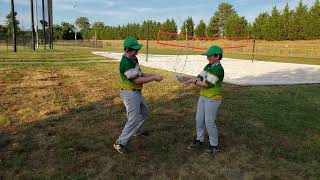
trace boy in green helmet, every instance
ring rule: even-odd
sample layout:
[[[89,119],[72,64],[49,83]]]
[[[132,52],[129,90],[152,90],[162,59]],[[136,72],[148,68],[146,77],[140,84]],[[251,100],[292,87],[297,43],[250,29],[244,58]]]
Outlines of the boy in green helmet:
[[[220,62],[223,56],[223,50],[218,46],[213,46],[205,53],[201,55],[206,55],[209,62],[204,68],[200,74],[195,78],[191,78],[185,82],[186,86],[193,84],[201,88],[200,92],[200,96],[198,101],[196,117],[196,138],[193,143],[188,146],[188,149],[193,149],[202,147],[204,141],[205,129],[206,127],[209,137],[209,147],[206,151],[206,153],[214,154],[220,150],[218,143],[218,133],[216,123],[216,118],[219,107],[221,103],[222,97],[222,87],[224,76],[224,70]]]
[[[142,46],[135,38],[126,38],[123,43],[124,49],[124,54],[122,57],[120,64],[120,73],[121,81],[120,86],[121,88],[120,95],[126,108],[128,121],[126,123],[123,129],[121,134],[116,141],[114,148],[120,153],[127,153],[128,151],[127,146],[130,139],[133,136],[147,135],[143,128],[143,124],[149,114],[149,110],[142,93],[143,84],[148,83],[154,81],[160,82],[163,78],[158,75],[146,74],[141,71],[137,57],[138,52]]]

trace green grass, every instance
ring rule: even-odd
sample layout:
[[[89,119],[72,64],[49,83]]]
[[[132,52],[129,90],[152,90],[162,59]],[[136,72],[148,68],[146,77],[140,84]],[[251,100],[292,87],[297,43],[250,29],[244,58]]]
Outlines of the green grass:
[[[151,137],[133,138],[130,144],[131,153],[127,155],[119,155],[112,147],[126,120],[124,107],[119,96],[118,78],[118,63],[52,65],[48,64],[34,65],[0,65],[0,121],[10,123],[0,123],[0,178],[31,178],[84,179],[90,178],[99,179],[222,179],[317,179],[320,175],[320,121],[319,116],[320,108],[320,85],[266,86],[237,86],[226,84],[223,91],[225,97],[219,112],[217,121],[222,151],[215,157],[206,156],[202,151],[188,151],[186,147],[193,139],[195,132],[195,111],[199,89],[192,87],[185,89],[176,82],[147,84],[143,92],[151,111],[151,116],[144,126],[151,131]],[[144,67],[143,71],[158,73],[166,77],[174,77],[173,73]]]
[[[17,62],[24,61],[52,62],[61,61],[78,61],[105,60],[109,58],[96,56],[90,52],[97,51],[120,52],[124,52],[121,46],[107,46],[104,48],[91,48],[85,47],[63,46],[54,46],[54,51],[48,50],[46,51],[41,48],[37,49],[35,54],[30,48],[22,47],[18,48],[18,53],[14,53],[10,49],[8,53],[5,46],[0,46],[0,62],[6,62],[13,61]],[[256,55],[254,60],[263,61],[281,62],[290,63],[307,64],[320,65],[320,58],[309,58],[292,57],[272,56],[268,56]],[[157,47],[153,47],[149,48],[149,54],[174,55],[198,55],[202,52],[190,50],[186,51],[185,49],[179,48],[165,48],[161,46]],[[231,54],[227,52],[223,57],[231,58],[248,60],[252,60],[252,55],[238,54]],[[145,45],[141,50],[140,53],[147,53]]]
[[[91,53],[91,52],[96,51],[101,51],[101,49],[92,48],[80,47],[67,46],[61,47],[63,46],[58,46],[53,48],[55,49],[53,50],[45,50],[41,48],[37,49],[34,53],[30,48],[18,49],[17,53],[10,51],[8,52],[4,50],[0,50],[0,62],[21,62],[23,61],[44,62],[69,61],[78,61],[105,60],[109,58],[101,57],[97,56]]]

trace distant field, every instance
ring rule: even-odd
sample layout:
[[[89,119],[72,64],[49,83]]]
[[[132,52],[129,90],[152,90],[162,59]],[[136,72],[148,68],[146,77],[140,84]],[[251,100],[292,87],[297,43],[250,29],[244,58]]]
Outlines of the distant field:
[[[98,60],[102,58],[94,55],[84,57],[86,53],[96,51],[123,52],[122,43],[124,41],[118,40],[105,40],[95,42],[91,41],[62,41],[56,42],[53,52],[45,52],[42,48],[37,50],[38,54],[33,53],[29,47],[18,47],[19,53],[12,53],[12,47],[7,51],[5,44],[0,44],[0,61],[30,61],[34,60],[53,61],[60,60],[63,56],[65,61],[78,54],[81,56],[77,56],[79,60]],[[304,64],[311,64],[320,65],[320,40],[313,40],[307,41],[256,41],[256,49],[254,57],[254,60],[281,62]],[[199,54],[203,51],[183,48],[171,47],[157,44],[157,41],[149,41],[149,54],[156,54],[182,55],[187,54]],[[230,49],[225,49],[225,57],[231,58],[252,60],[253,58],[252,50],[253,44],[250,40],[246,48]],[[230,46],[245,45],[246,41],[213,41],[211,42],[194,40],[196,41],[188,41],[188,46],[204,47],[208,47],[212,45]],[[140,53],[146,53],[146,41],[141,39],[140,43],[145,44]],[[185,45],[186,41],[171,41],[170,43]],[[58,52],[62,50],[68,50],[68,54]],[[53,54],[58,55],[60,53],[60,57]],[[80,47],[82,46],[88,46],[86,47]]]
[[[256,55],[282,56],[320,58],[320,40],[290,41],[268,41],[256,40],[256,47],[255,51]],[[225,51],[229,53],[246,54],[252,54],[253,42],[252,40],[248,41],[244,40],[234,41],[227,40],[205,41],[193,40],[189,40],[187,44],[189,46],[204,47],[208,47],[212,45],[229,46],[236,46],[247,45],[247,48],[229,49]],[[178,49],[175,47],[171,47],[157,44],[157,41],[149,41],[149,46],[152,48]],[[104,41],[101,41],[113,46],[120,46],[122,43],[122,41],[116,40],[108,40]],[[167,41],[167,43],[174,44],[182,45],[186,45],[186,41]],[[141,43],[146,44],[146,40],[142,40]]]
[[[55,45],[54,50],[50,50],[44,51],[42,47],[38,49],[34,53],[30,48],[24,47],[18,47],[18,52],[16,53],[9,51],[7,52],[5,47],[4,46],[0,46],[0,58],[0,62],[11,62],[32,61],[37,62],[44,61],[48,62],[53,61],[53,62],[58,61],[82,61],[101,60],[108,59],[106,58],[97,56],[91,53],[93,51],[97,51],[97,49],[93,48],[80,47],[66,46],[56,46]]]
[[[257,60],[269,61],[282,62],[320,65],[320,40],[304,41],[260,41],[256,41],[256,46],[254,59]],[[168,46],[160,45],[155,41],[149,41],[149,53],[158,54],[200,54],[201,50],[195,50]],[[252,59],[252,52],[253,45],[252,41],[249,41],[246,48],[228,49],[225,50],[225,57],[235,58],[242,59]],[[212,42],[202,41],[188,41],[188,46],[204,47],[208,47],[212,45],[233,46],[246,45],[246,41],[240,40],[242,41],[216,41]],[[111,51],[122,52],[122,41],[118,40],[107,40],[105,41],[100,41],[104,44],[104,49]],[[169,41],[168,43],[181,45],[185,45],[185,41]],[[144,40],[139,41],[145,45],[141,51],[142,53],[146,53],[146,41]]]

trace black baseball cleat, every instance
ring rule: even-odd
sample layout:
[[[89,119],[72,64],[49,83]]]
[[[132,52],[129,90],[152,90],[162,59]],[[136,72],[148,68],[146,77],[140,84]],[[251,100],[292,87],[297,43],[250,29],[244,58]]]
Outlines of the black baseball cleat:
[[[120,144],[114,144],[114,148],[121,154],[127,154],[128,153],[128,149],[127,146],[124,146]]]
[[[188,149],[200,149],[203,145],[204,143],[199,140],[196,140],[188,146]]]
[[[205,150],[205,153],[208,154],[213,154],[213,155],[220,151],[220,147],[218,146],[213,146],[209,145],[208,149]]]
[[[136,134],[132,135],[135,137],[140,136],[148,136],[151,134],[147,131],[142,131],[144,132]]]

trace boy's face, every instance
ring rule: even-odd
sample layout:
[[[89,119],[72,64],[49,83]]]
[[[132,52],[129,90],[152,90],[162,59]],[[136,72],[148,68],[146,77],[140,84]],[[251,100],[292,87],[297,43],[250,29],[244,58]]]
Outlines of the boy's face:
[[[211,56],[207,56],[207,58],[210,64],[214,64],[218,61],[219,57],[219,55],[215,55]]]
[[[130,57],[136,57],[134,56],[138,55],[138,51],[140,50],[126,50],[126,54]]]

